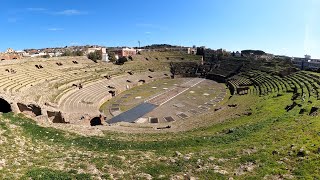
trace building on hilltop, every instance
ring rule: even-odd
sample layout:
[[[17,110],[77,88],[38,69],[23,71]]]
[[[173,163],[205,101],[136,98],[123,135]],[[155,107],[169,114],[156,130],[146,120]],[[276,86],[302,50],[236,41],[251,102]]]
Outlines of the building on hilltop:
[[[294,57],[291,59],[291,61],[294,65],[302,70],[319,70],[320,68],[320,59],[311,59],[311,56],[306,54],[304,58]]]
[[[111,49],[110,52],[114,52],[116,56],[117,54],[119,58],[123,57],[127,57],[136,55],[137,54],[137,50],[132,48],[113,48],[115,49]]]
[[[12,48],[8,48],[6,51],[7,54],[12,54],[16,52],[12,49]]]
[[[88,54],[92,53],[96,51],[101,51],[102,49],[102,47],[91,47],[87,49],[86,54]]]
[[[269,61],[273,59],[274,59],[275,56],[273,54],[269,54],[267,53],[262,55],[258,58],[261,59]]]
[[[87,48],[86,54],[95,53],[93,52],[99,51],[102,55],[102,61],[109,62],[109,56],[108,56],[106,48],[102,47],[93,46],[95,47],[91,47]]]

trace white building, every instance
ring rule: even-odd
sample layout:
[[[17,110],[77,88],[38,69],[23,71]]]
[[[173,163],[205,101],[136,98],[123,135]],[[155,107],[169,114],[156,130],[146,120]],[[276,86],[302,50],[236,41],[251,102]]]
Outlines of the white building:
[[[15,52],[12,48],[8,48],[6,51],[6,53],[10,54]]]

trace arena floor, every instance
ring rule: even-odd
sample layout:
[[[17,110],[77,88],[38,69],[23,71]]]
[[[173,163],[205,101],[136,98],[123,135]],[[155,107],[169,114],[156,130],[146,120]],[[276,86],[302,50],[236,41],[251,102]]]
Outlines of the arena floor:
[[[103,105],[100,110],[103,111],[107,118],[107,123],[128,122],[135,122],[140,124],[149,123],[153,124],[158,123],[168,123],[176,121],[185,121],[193,117],[207,112],[213,110],[216,105],[224,99],[227,92],[224,85],[210,80],[198,78],[180,78],[178,79],[163,79],[159,80],[127,90]],[[154,108],[138,108],[140,107],[144,107],[146,104]]]

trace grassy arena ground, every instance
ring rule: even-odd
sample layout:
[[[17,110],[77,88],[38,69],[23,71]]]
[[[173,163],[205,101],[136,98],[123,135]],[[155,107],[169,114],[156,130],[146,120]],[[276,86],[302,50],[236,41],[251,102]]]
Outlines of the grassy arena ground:
[[[3,114],[0,119],[0,179],[51,179],[55,178],[66,179],[108,179],[112,178],[127,179],[147,179],[152,177],[156,179],[181,179],[185,177],[196,177],[200,179],[227,179],[231,177],[235,179],[291,179],[320,179],[320,158],[319,153],[320,143],[320,124],[319,117],[313,117],[306,115],[299,115],[299,107],[287,113],[284,108],[290,103],[291,93],[279,97],[235,96],[228,103],[240,104],[235,112],[239,115],[219,123],[207,116],[208,121],[213,121],[211,126],[182,133],[152,134],[148,135],[142,134],[137,135],[105,132],[105,137],[85,137],[49,128],[39,127],[35,122],[20,115]],[[240,113],[249,109],[252,113],[251,117]]]

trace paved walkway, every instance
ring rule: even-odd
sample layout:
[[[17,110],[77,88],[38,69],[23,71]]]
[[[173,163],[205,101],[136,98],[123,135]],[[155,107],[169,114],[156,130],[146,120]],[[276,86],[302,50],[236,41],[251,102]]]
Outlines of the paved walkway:
[[[120,115],[114,117],[107,123],[114,124],[112,123],[125,122],[129,122],[129,123],[133,122],[139,118],[150,112],[157,107],[156,105],[148,103],[143,103],[125,112],[120,114]]]

